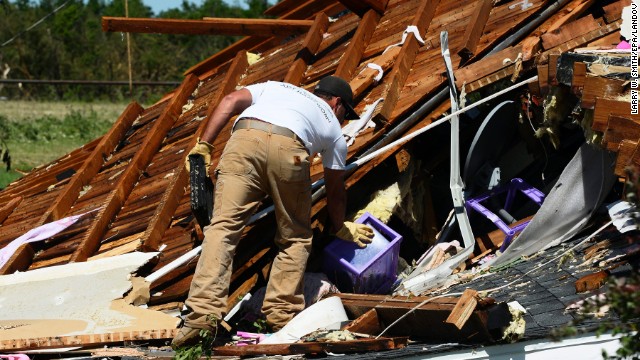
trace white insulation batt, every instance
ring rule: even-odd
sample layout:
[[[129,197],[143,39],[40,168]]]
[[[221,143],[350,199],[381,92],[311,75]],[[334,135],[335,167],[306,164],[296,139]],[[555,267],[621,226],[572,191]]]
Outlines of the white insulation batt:
[[[158,254],[135,252],[118,256],[80,263],[73,263],[7,275],[0,276],[0,340],[20,339],[41,337],[95,334],[175,328],[179,320],[163,313],[129,305],[121,297],[132,288],[131,274]]]

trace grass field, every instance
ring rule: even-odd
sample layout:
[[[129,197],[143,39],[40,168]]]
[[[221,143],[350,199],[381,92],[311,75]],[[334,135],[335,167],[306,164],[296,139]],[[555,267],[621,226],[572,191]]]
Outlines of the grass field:
[[[0,101],[0,150],[8,149],[11,159],[11,170],[7,171],[6,164],[0,162],[0,189],[21,176],[36,166],[49,163],[105,133],[126,107],[127,103],[95,103],[61,102]]]

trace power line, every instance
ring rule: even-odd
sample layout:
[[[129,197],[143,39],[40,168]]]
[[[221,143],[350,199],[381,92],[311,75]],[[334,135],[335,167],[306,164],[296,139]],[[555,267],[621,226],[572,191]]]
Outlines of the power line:
[[[45,80],[23,79],[0,79],[0,84],[28,84],[73,85],[103,86],[105,85],[110,86],[116,86],[129,85],[130,81],[112,81],[90,80]],[[181,84],[181,82],[173,81],[133,81],[132,84],[142,86],[177,86]]]
[[[7,45],[20,36],[21,36],[27,32],[34,28],[41,23],[46,19],[57,12],[68,4],[71,0],[67,0],[67,1],[39,20],[30,26],[26,29],[20,32],[10,39],[3,43],[0,47],[3,47]]]

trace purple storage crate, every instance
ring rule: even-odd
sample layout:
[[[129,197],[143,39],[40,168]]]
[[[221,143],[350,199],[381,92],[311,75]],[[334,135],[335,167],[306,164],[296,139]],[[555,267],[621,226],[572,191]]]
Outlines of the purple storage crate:
[[[356,244],[336,238],[324,249],[323,271],[336,285],[343,292],[378,294],[384,294],[388,292],[395,281],[400,247],[402,236],[390,228],[372,215],[367,212],[355,221],[373,227],[375,235],[371,243],[365,249],[359,248]]]

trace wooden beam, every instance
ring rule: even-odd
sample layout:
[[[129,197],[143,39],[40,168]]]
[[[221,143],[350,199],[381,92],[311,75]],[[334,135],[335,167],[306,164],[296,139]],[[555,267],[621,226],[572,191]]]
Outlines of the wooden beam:
[[[475,290],[467,288],[463,293],[451,313],[445,321],[446,322],[455,325],[458,329],[462,329],[473,313],[478,303],[477,298],[479,293]]]
[[[160,330],[137,331],[97,334],[61,336],[33,338],[6,340],[0,341],[0,351],[5,352],[11,352],[27,350],[73,347],[82,347],[91,348],[104,345],[132,341],[144,341],[166,339],[172,339],[177,333],[179,329],[158,329]]]
[[[208,35],[249,36],[265,37],[278,36],[287,36],[294,34],[306,32],[312,26],[312,22],[307,20],[254,19],[234,18],[206,18],[202,20],[171,19],[128,18],[114,17],[102,17],[102,28],[104,32],[152,33],[165,34]]]
[[[185,75],[193,74],[201,77],[202,74],[230,60],[234,59],[238,52],[244,50],[249,50],[260,46],[263,44],[273,43],[276,38],[248,37],[244,37],[238,41],[188,69],[184,74]]]
[[[588,274],[575,281],[575,285],[576,293],[581,293],[598,289],[605,283],[610,274],[608,270],[602,270],[597,272]]]
[[[558,17],[554,17],[554,21],[546,30],[547,33],[552,32],[569,23],[575,20],[581,16],[585,12],[594,4],[595,0],[581,0],[584,1],[580,4],[576,3],[569,4],[568,9],[571,9],[566,13],[561,13],[561,16]]]
[[[572,92],[576,95],[581,96],[585,84],[586,78],[587,68],[586,63],[582,62],[574,62],[573,66],[572,75],[573,73],[571,85]]]
[[[614,98],[624,93],[625,91],[625,81],[620,79],[609,78],[598,76],[591,76],[587,74],[584,79],[584,86],[583,88],[580,106],[587,109],[593,109],[597,98]]]
[[[373,335],[377,335],[383,330],[380,325],[375,308],[372,308],[365,313],[354,320],[341,329],[357,333],[361,333]]]
[[[379,13],[373,10],[369,10],[363,16],[354,35],[351,39],[347,49],[341,57],[337,68],[334,74],[348,81],[352,78],[354,73],[362,58],[363,53],[367,46],[378,24],[381,17]]]
[[[299,86],[309,63],[317,51],[322,41],[324,33],[327,31],[329,24],[329,20],[327,14],[321,13],[316,16],[312,27],[309,30],[302,44],[302,48],[298,53],[297,57],[284,79],[284,81]]]
[[[17,196],[13,198],[10,201],[0,208],[0,224],[2,224],[6,219],[15,209],[21,203],[23,199],[22,196]]]
[[[135,120],[144,110],[137,102],[131,102],[119,117],[111,128],[108,133],[104,135],[89,157],[87,157],[82,166],[56,198],[51,206],[39,220],[37,226],[63,218],[77,199],[82,188],[90,183],[93,178],[99,171],[104,161],[108,157],[125,135]]]
[[[389,0],[337,0],[342,4],[348,9],[362,18],[368,11],[372,10],[381,15],[385,13]]]
[[[604,17],[607,23],[610,23],[621,19],[622,13],[622,9],[627,6],[631,5],[631,0],[620,0],[620,1],[607,5],[602,8],[604,12]]]
[[[548,32],[541,36],[542,45],[543,49],[547,50],[564,43],[588,32],[599,29],[600,25],[593,17],[591,14],[588,15],[552,31]]]
[[[104,235],[112,221],[123,205],[139,179],[141,172],[147,167],[158,150],[167,133],[181,114],[182,108],[197,86],[198,80],[197,76],[189,75],[185,79],[179,89],[166,106],[163,112],[158,118],[141,146],[117,181],[91,226],[86,233],[78,247],[71,257],[72,262],[85,261],[99,249],[101,239]]]
[[[159,203],[143,236],[144,243],[143,248],[157,251],[165,231],[169,227],[174,213],[180,202],[189,181],[189,174],[181,161],[176,170],[177,174],[172,178]],[[192,148],[204,130],[213,111],[217,106],[223,97],[233,91],[248,67],[247,55],[245,51],[240,51],[237,54],[218,90],[215,96],[208,106],[206,119],[202,120],[195,133],[191,138],[187,146],[187,151]],[[185,159],[188,154],[185,150]]]
[[[6,275],[11,274],[17,271],[23,271],[27,269],[31,264],[36,253],[30,243],[25,243],[20,245],[7,261],[0,269],[0,275]]]
[[[389,122],[398,101],[401,92],[420,47],[420,44],[415,36],[408,36],[405,42],[402,46],[400,53],[387,82],[383,94],[384,100],[382,108],[380,112],[376,117],[384,122]],[[435,14],[435,12],[440,0],[422,1],[419,6],[411,24],[417,27],[421,32],[421,37],[423,38]]]
[[[484,28],[489,18],[493,5],[493,0],[478,0],[476,3],[473,14],[469,19],[462,42],[462,47],[458,52],[461,58],[468,59],[475,55],[476,49],[479,41],[484,31]]]

